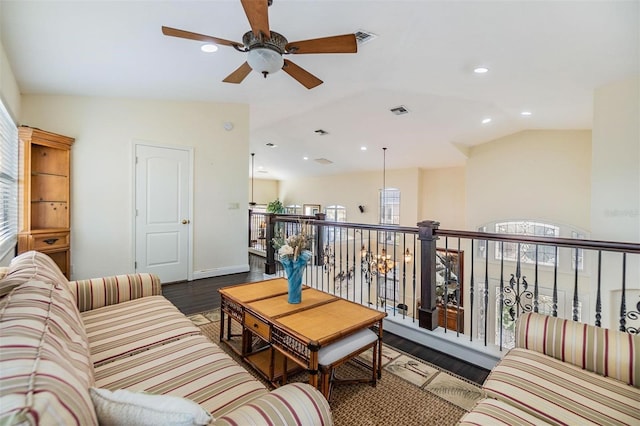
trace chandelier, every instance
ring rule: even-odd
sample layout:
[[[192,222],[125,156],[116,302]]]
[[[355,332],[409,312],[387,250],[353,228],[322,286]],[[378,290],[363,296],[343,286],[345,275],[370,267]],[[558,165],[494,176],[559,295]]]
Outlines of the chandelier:
[[[381,275],[385,275],[392,271],[395,266],[395,262],[389,254],[388,256],[384,247],[381,251],[381,253],[376,256],[376,266],[378,271]]]

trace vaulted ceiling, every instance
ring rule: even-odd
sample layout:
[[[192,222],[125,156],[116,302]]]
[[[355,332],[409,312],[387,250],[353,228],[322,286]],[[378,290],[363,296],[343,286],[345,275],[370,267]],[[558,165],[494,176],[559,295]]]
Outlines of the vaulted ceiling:
[[[400,1],[275,0],[268,10],[270,27],[292,41],[364,31],[377,36],[358,47],[358,54],[325,54],[287,55],[289,59],[325,82],[310,91],[282,71],[264,78],[254,71],[239,85],[221,81],[246,60],[246,54],[222,45],[215,54],[200,51],[201,42],[164,36],[160,30],[163,25],[239,42],[250,27],[239,0],[209,1],[47,1],[1,0],[0,5],[0,36],[22,94],[54,94],[248,103],[250,107],[250,152],[255,152],[256,177],[276,179],[381,169],[383,147],[387,147],[387,168],[456,166],[464,164],[468,147],[526,129],[588,129],[592,127],[594,89],[640,73],[640,1],[596,1]],[[393,115],[389,109],[403,105],[409,114]],[[472,72],[478,65],[490,69],[482,75]],[[319,158],[330,160],[330,165],[313,161]],[[317,129],[329,132],[318,136]]]

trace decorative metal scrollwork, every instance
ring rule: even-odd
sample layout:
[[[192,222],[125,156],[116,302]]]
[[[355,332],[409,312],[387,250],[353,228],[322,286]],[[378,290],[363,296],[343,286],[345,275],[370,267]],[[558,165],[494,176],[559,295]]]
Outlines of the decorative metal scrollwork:
[[[636,335],[640,334],[640,300],[636,303],[635,310],[628,311],[626,314],[626,318],[635,323],[633,326],[627,326],[626,331],[627,333]]]
[[[514,274],[511,274],[511,278],[508,286],[504,288],[502,294],[504,306],[509,307],[509,315],[513,321],[518,317],[519,313],[530,312],[533,310],[534,294],[528,288],[528,284],[526,280],[526,276],[522,276],[522,281],[519,286]],[[518,294],[518,290],[521,286],[522,290]]]

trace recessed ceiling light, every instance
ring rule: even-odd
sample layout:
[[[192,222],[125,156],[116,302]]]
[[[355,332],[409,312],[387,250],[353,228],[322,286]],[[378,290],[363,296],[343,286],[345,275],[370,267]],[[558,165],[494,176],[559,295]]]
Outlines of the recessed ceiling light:
[[[308,160],[308,158],[309,157],[305,156],[304,155],[303,160]]]
[[[363,146],[359,149],[362,151],[366,151],[367,149],[367,147],[365,146]]]
[[[521,116],[530,116],[533,114],[529,111],[523,111],[519,114],[521,114]]]
[[[477,67],[472,71],[477,74],[483,74],[488,72],[489,70],[488,68],[484,67]]]
[[[482,124],[487,124],[491,122],[493,120],[490,118],[486,118],[482,120]]]
[[[209,53],[216,52],[218,49],[217,45],[213,44],[205,44],[201,46],[201,50],[204,52]]]

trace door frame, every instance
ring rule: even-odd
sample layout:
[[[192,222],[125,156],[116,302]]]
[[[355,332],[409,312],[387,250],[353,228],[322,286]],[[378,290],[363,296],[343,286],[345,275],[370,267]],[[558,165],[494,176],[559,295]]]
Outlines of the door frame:
[[[132,221],[131,228],[132,236],[131,241],[133,257],[131,264],[132,269],[137,272],[136,263],[137,259],[136,244],[137,233],[136,224],[136,151],[138,146],[147,146],[155,148],[187,151],[189,168],[188,179],[188,191],[187,189],[189,216],[192,225],[188,227],[187,270],[187,281],[193,281],[193,246],[194,242],[193,237],[194,233],[193,230],[195,225],[194,216],[194,148],[190,146],[164,144],[140,139],[131,139],[131,166],[132,174],[131,181],[132,185],[131,202],[131,213]]]

